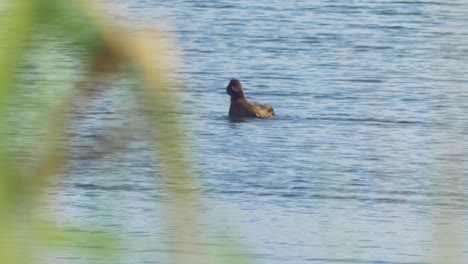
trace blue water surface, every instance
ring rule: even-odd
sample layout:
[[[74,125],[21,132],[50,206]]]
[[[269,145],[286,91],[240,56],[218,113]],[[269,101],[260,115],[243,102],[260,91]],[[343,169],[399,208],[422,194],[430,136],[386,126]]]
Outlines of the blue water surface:
[[[122,8],[111,11],[119,13],[122,21],[139,21],[141,26],[166,30],[176,41],[181,61],[178,67],[182,105],[180,120],[196,166],[197,192],[201,193],[205,202],[199,210],[215,223],[208,228],[208,237],[216,241],[232,241],[252,263],[460,263],[468,261],[467,235],[468,137],[468,4],[462,0],[434,1],[338,1],[334,0],[306,1],[206,1],[184,0],[158,1],[118,1]],[[125,91],[126,81],[114,82],[116,88],[77,114],[73,132],[74,158],[65,176],[52,194],[58,202],[49,209],[62,217],[62,221],[98,223],[106,228],[119,230],[127,242],[122,244],[120,263],[170,263],[173,249],[167,238],[171,235],[163,207],[170,197],[164,190],[159,167],[144,129],[144,121],[137,119],[138,106],[132,105],[135,95]],[[248,99],[273,105],[277,116],[273,119],[246,119],[236,123],[228,118],[229,98],[224,89],[232,77],[242,81]],[[103,136],[116,141],[128,141],[116,153],[103,154],[98,145]],[[229,255],[220,243],[212,242],[211,247],[194,252],[178,252],[187,255]],[[63,258],[64,263],[90,263],[97,260]],[[90,158],[89,152],[99,154],[99,158]]]

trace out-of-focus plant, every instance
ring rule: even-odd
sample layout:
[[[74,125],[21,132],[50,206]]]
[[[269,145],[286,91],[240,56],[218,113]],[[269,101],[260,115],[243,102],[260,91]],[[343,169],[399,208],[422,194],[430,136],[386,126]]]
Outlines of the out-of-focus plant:
[[[40,191],[68,162],[69,152],[68,139],[65,130],[70,124],[73,111],[83,102],[77,101],[77,95],[85,99],[105,88],[95,85],[108,75],[128,64],[143,81],[143,89],[155,132],[154,139],[164,167],[164,180],[170,199],[167,210],[167,222],[172,233],[170,237],[176,242],[194,240],[193,234],[199,233],[192,224],[203,220],[194,204],[201,203],[192,178],[193,173],[189,153],[186,146],[182,144],[179,123],[174,121],[177,117],[177,99],[174,92],[179,88],[169,78],[173,70],[167,54],[172,52],[172,47],[164,33],[154,30],[130,30],[112,23],[109,15],[97,10],[97,5],[91,1],[33,0],[13,0],[4,2],[1,11],[3,15],[0,31],[2,38],[0,50],[0,263],[27,263],[34,262],[36,247],[47,244],[53,248],[60,245],[94,254],[109,254],[116,237],[111,234],[90,232],[94,227],[84,229],[89,232],[76,232],[76,228],[65,227],[42,216],[31,206],[41,199]],[[77,50],[82,68],[68,75],[78,77],[63,82],[64,87],[72,83],[71,89],[65,89],[59,102],[44,110],[47,122],[35,121],[45,130],[47,139],[34,145],[42,150],[37,161],[26,164],[11,157],[10,146],[11,125],[22,124],[20,119],[9,122],[11,116],[15,117],[9,106],[20,94],[21,65],[30,50],[41,42],[41,37],[50,35],[63,39],[73,50]],[[215,263],[246,262],[240,257],[217,259],[217,255],[240,255],[235,248],[227,246],[228,251],[209,254],[179,254],[178,252],[195,252],[197,248],[191,248],[192,243],[171,243],[188,247],[176,246],[173,257],[175,263]]]
[[[38,161],[26,164],[17,160],[11,153],[12,132],[16,126],[20,127],[24,121],[14,115],[21,116],[24,109],[15,108],[16,113],[12,113],[11,102],[16,100],[21,90],[22,63],[35,46],[45,44],[39,43],[41,38],[48,35],[65,36],[68,43],[78,49],[89,66],[79,84],[91,84],[92,78],[97,78],[109,69],[101,66],[106,59],[101,55],[111,49],[107,47],[105,38],[93,24],[83,7],[83,3],[68,1],[19,0],[21,1],[6,1],[2,7],[2,20],[0,31],[2,35],[0,50],[0,248],[0,259],[2,263],[29,263],[37,261],[35,253],[40,246],[64,246],[93,253],[105,254],[112,245],[110,234],[95,232],[97,228],[87,228],[88,232],[75,232],[84,228],[59,226],[35,210],[35,205],[39,204],[40,192],[50,177],[57,175],[59,169],[67,163],[68,151],[65,129],[70,121],[69,113],[73,110],[70,91],[58,97],[63,100],[50,108],[39,107],[27,110],[32,111],[47,112],[47,119],[35,120],[40,126],[36,129],[47,131],[42,142],[31,144],[29,152],[37,152]],[[83,86],[77,84],[75,94]],[[51,77],[57,72],[50,72]],[[87,245],[81,247],[75,245]]]

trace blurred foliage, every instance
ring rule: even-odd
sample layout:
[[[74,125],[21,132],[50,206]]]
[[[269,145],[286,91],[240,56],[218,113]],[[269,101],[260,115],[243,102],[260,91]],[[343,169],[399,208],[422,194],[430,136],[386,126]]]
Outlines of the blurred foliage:
[[[71,96],[66,94],[62,95],[63,101],[58,103],[53,107],[46,107],[47,102],[40,107],[34,100],[32,109],[15,109],[19,113],[12,114],[10,107],[20,96],[23,62],[33,48],[45,44],[40,40],[52,35],[64,39],[81,53],[83,59],[89,61],[90,66],[87,75],[100,75],[92,66],[100,63],[94,57],[105,45],[105,40],[92,25],[90,18],[78,1],[62,1],[26,0],[24,1],[6,1],[2,7],[2,21],[1,25],[2,41],[0,52],[0,231],[0,258],[2,263],[37,263],[37,249],[40,245],[55,248],[64,247],[94,254],[107,255],[114,242],[115,236],[98,231],[95,227],[82,228],[62,226],[46,218],[35,208],[41,198],[39,194],[49,177],[53,177],[67,163],[68,151],[65,129],[70,121],[69,117]],[[44,151],[36,156],[40,157],[39,161],[26,164],[17,161],[10,152],[9,147],[12,143],[12,131],[19,132],[14,126],[21,126],[23,122],[24,112],[40,112],[48,118],[48,122],[38,118],[33,127],[46,131],[44,141],[37,144],[30,144],[30,151],[37,151],[36,146],[42,144]],[[34,99],[40,101],[41,95],[39,91]],[[9,115],[13,115],[14,122],[8,122]],[[58,72],[52,71],[51,76]],[[50,67],[47,61],[43,63]]]
[[[187,216],[195,223],[201,221],[201,216],[193,204],[200,203],[192,178],[193,172],[187,147],[181,143],[181,129],[178,123],[173,121],[177,116],[177,99],[173,93],[179,88],[169,78],[173,71],[169,58],[174,44],[169,42],[164,33],[153,30],[130,30],[111,23],[111,14],[106,14],[90,1],[36,0],[12,0],[3,2],[0,31],[2,38],[0,49],[0,255],[1,263],[35,263],[41,247],[47,246],[53,249],[66,248],[93,255],[119,257],[112,250],[119,239],[116,235],[100,231],[96,227],[64,226],[47,218],[35,206],[42,198],[40,192],[52,178],[56,176],[69,160],[70,151],[66,131],[70,124],[74,110],[104,88],[98,84],[110,74],[128,64],[142,80],[146,103],[150,108],[151,121],[155,131],[154,139],[157,150],[161,155],[167,189],[171,199],[166,211],[173,241],[191,241],[195,226],[179,220]],[[28,91],[21,91],[25,59],[34,54],[33,50],[45,50],[52,38],[57,38],[66,43],[69,49],[75,51],[80,62],[77,68],[65,73],[44,56],[34,57],[35,63],[47,71],[41,78],[62,74],[57,84],[66,88],[61,90],[60,100],[51,105],[43,95],[48,92],[47,87],[37,91],[27,101],[32,105],[31,109],[24,109],[12,114],[10,106]],[[29,151],[36,152],[37,162],[26,163],[16,160],[11,153],[12,133],[23,133],[22,124],[32,122],[37,129],[44,131],[46,140],[29,144]],[[224,263],[245,261],[236,247],[226,245],[231,259],[221,261],[212,255],[202,254],[198,256],[177,254],[184,251],[197,252],[195,248],[176,248],[172,256],[175,263]],[[30,117],[25,116],[29,110]]]

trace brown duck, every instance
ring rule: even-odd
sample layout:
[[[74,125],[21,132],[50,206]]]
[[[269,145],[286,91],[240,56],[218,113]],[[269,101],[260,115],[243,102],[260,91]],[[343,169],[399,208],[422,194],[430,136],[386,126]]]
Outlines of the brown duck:
[[[243,91],[241,83],[236,79],[232,79],[226,88],[226,92],[231,96],[231,102],[229,112],[229,117],[236,117],[234,118],[247,117],[270,118],[274,117],[274,110],[271,106],[266,104],[252,103],[247,100]]]

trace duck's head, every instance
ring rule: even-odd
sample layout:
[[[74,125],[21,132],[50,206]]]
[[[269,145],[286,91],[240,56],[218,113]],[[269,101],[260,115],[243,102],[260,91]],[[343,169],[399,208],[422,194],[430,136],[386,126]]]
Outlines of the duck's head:
[[[232,99],[245,99],[245,97],[242,86],[239,80],[235,79],[231,79],[231,80],[226,88],[226,92],[230,95]]]

